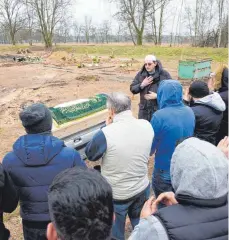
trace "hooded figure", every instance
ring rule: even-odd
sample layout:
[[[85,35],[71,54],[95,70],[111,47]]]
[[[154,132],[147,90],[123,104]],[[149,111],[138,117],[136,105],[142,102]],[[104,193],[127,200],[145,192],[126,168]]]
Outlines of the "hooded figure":
[[[23,224],[24,240],[45,239],[47,225],[50,221],[50,218],[48,208],[48,200],[47,193],[50,185],[57,174],[66,169],[78,166],[85,166],[85,163],[81,159],[79,153],[72,149],[66,147],[63,141],[51,135],[52,125],[52,119],[51,114],[48,108],[42,104],[34,104],[20,112],[20,118],[25,129],[28,134],[20,137],[13,145],[13,151],[6,155],[3,160],[3,166],[5,170],[10,176],[19,193],[20,207],[20,213]]]
[[[228,160],[219,148],[205,141],[195,138],[189,138],[178,145],[173,155],[171,163],[171,177],[173,188],[175,192],[175,197],[178,203],[159,210],[155,213],[147,218],[141,219],[139,225],[136,226],[129,240],[189,240],[212,239],[224,240],[228,239],[228,205],[227,201],[228,187]]]
[[[165,80],[167,81],[162,81],[159,87],[157,97],[159,109],[158,111],[154,113],[151,122],[155,135],[152,146],[151,153],[152,155],[156,150],[155,157],[155,164],[152,183],[154,191],[156,196],[163,192],[172,190],[171,184],[170,173],[170,162],[177,142],[185,138],[192,136],[194,131],[195,121],[195,117],[192,110],[188,107],[183,104],[182,97],[182,86],[178,81],[174,80]]]
[[[140,93],[140,98],[139,111],[138,118],[140,119],[144,119],[150,121],[152,117],[152,114],[158,109],[156,97],[150,97],[146,100],[146,95],[150,94],[151,92],[156,93],[157,93],[158,88],[161,81],[164,80],[171,79],[171,77],[169,73],[162,68],[162,65],[160,61],[156,59],[156,57],[152,55],[148,55],[145,59],[145,63],[142,68],[138,73],[133,81],[130,86],[130,91],[134,94],[136,94]]]
[[[221,97],[218,93],[209,94],[209,89],[207,83],[200,81],[196,81],[191,84],[189,89],[189,93],[193,100],[190,102],[190,106],[192,109],[195,115],[196,122],[194,134],[196,137],[202,139],[211,143],[215,145],[216,143],[216,137],[220,127],[221,122],[223,117],[223,113],[226,109],[225,103]]]
[[[221,87],[218,92],[221,97],[223,100],[226,106],[226,109],[223,114],[223,118],[221,123],[219,132],[217,134],[217,138],[216,143],[218,144],[220,140],[224,138],[226,136],[228,136],[228,69],[226,66],[223,70],[222,74],[221,83]]]

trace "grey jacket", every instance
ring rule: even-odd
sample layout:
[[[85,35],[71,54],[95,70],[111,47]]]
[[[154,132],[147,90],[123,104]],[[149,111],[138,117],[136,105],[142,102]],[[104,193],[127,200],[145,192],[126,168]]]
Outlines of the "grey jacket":
[[[194,198],[210,200],[211,199],[216,199],[226,195],[228,191],[227,187],[228,175],[228,160],[218,148],[208,142],[200,140],[196,138],[189,138],[178,145],[173,155],[171,162],[171,181],[176,195],[183,195],[190,196]],[[135,228],[129,240],[169,240],[167,233],[167,231],[158,218],[153,215],[145,219],[141,219],[139,223]]]

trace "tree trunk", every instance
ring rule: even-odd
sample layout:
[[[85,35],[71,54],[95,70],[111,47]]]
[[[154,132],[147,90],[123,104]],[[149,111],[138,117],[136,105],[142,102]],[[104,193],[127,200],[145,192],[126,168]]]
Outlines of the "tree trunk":
[[[11,41],[12,45],[16,45],[15,36],[15,35],[11,30],[10,33]]]
[[[164,3],[161,7],[160,17],[159,30],[158,40],[158,44],[161,45],[162,41],[162,34],[163,20],[164,6],[165,6]]]
[[[131,24],[129,23],[128,22],[128,27],[130,32],[131,38],[134,44],[135,46],[136,44],[136,42],[133,35],[131,28]]]
[[[136,32],[137,36],[137,45],[142,45],[143,43],[143,33],[141,32]]]
[[[219,31],[218,40],[217,47],[219,48],[221,44],[222,32],[222,24],[223,10],[223,6],[224,0],[219,0],[219,4],[218,2],[219,6],[218,5],[219,9]]]
[[[49,36],[46,35],[44,39],[46,49],[47,48],[52,48],[52,38],[53,37]]]

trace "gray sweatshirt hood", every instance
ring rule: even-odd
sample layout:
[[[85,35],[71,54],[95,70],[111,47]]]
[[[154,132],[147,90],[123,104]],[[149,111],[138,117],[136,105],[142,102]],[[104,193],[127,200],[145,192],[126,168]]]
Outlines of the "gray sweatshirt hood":
[[[226,110],[226,106],[220,95],[217,93],[215,92],[207,96],[195,101],[195,103],[206,105],[211,107],[219,111],[223,111],[222,112]]]
[[[196,198],[205,200],[214,199],[224,196],[228,193],[228,160],[220,149],[213,145],[205,141],[193,137],[184,141],[178,145],[172,157],[171,164],[171,169],[170,169],[172,185],[175,191],[176,195],[184,195]]]

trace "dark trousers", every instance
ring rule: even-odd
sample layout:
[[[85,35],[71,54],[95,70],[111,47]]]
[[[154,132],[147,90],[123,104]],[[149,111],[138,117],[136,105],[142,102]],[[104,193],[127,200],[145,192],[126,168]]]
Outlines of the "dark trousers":
[[[112,231],[112,235],[115,239],[120,240],[124,240],[125,238],[125,229],[126,217],[128,213],[128,215],[130,219],[132,227],[133,229],[139,223],[141,210],[142,210],[144,203],[148,200],[150,192],[150,186],[148,186],[141,194],[134,197],[129,200],[123,201],[114,201],[115,220],[113,224]]]
[[[0,240],[8,240],[10,238],[10,234],[9,230],[5,228],[4,224],[1,222],[0,223]]]
[[[33,222],[23,221],[23,228],[24,240],[47,240],[46,235],[47,227],[49,223],[50,222]]]
[[[152,182],[152,186],[156,199],[161,193],[165,192],[169,192],[173,191],[173,190],[170,178],[170,171],[165,171],[157,169],[155,169],[153,173]],[[159,204],[158,208],[161,208],[166,206],[163,204]]]

